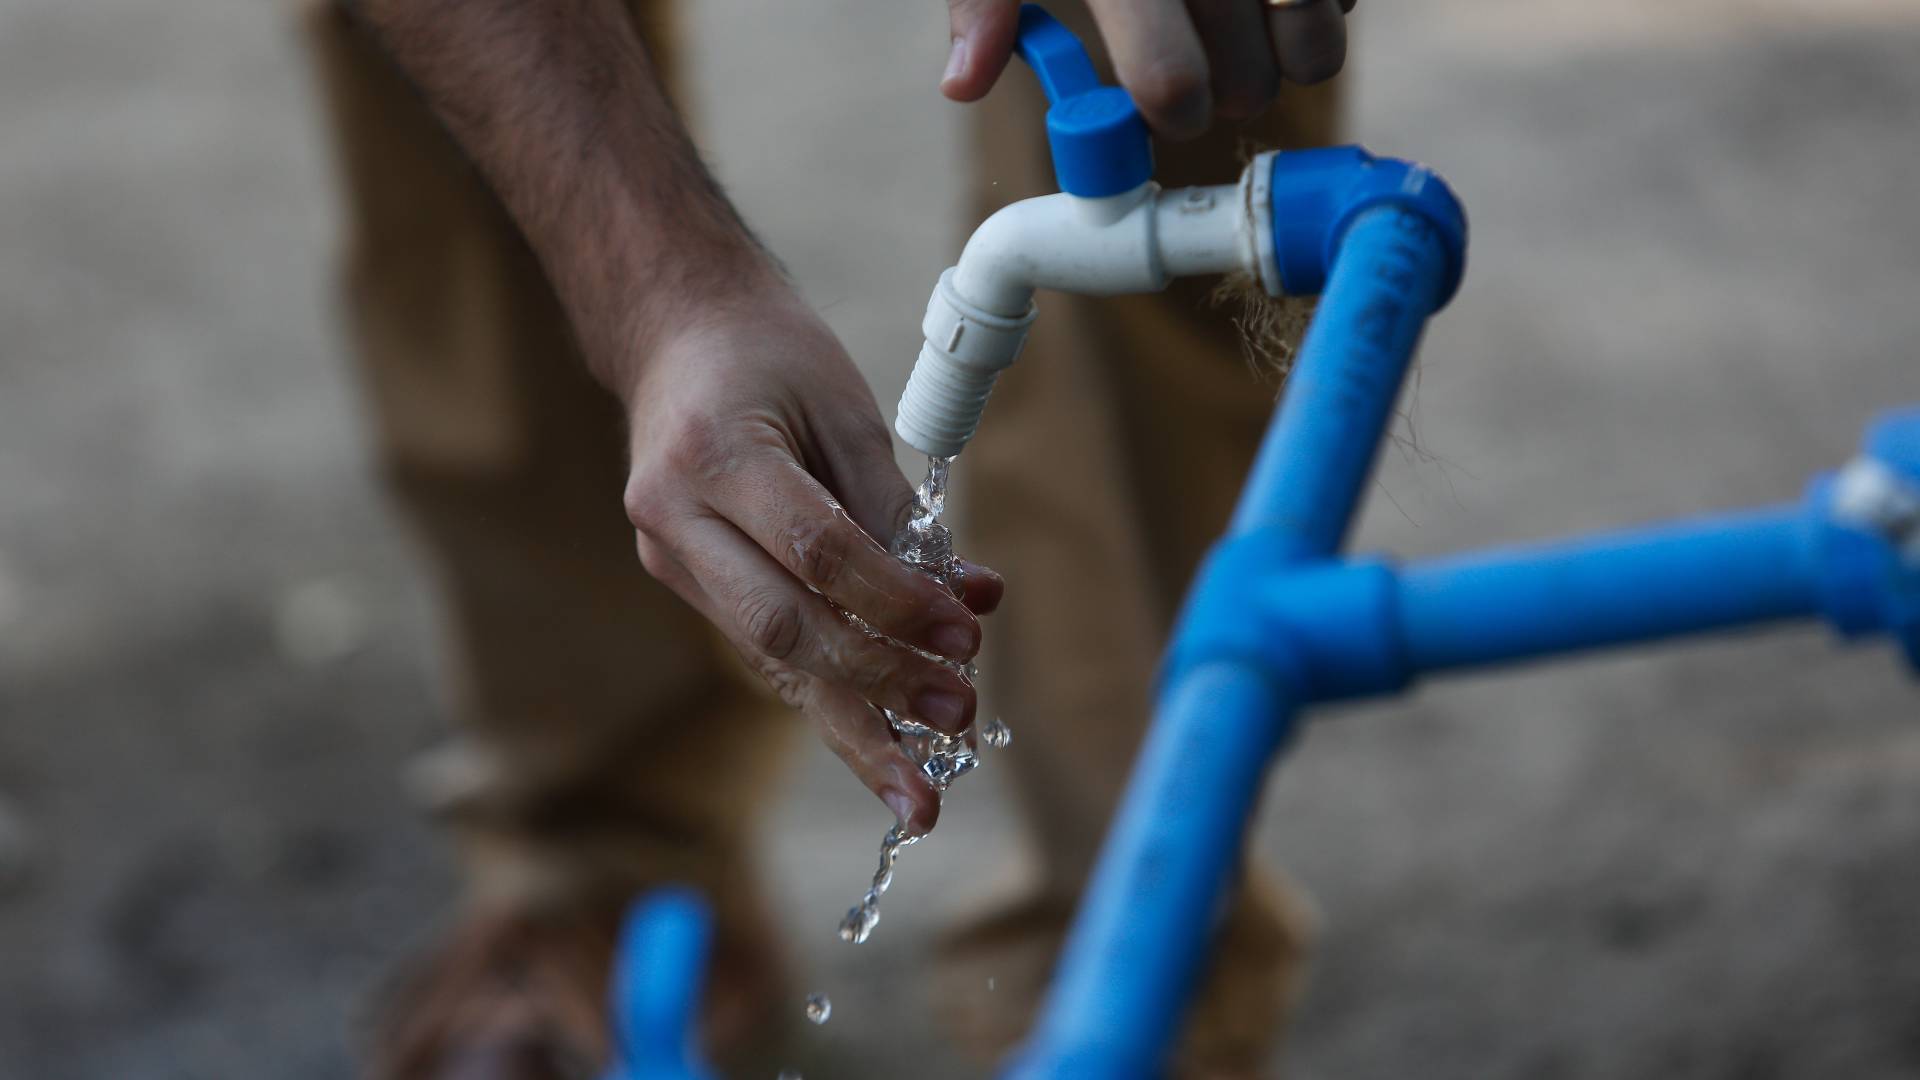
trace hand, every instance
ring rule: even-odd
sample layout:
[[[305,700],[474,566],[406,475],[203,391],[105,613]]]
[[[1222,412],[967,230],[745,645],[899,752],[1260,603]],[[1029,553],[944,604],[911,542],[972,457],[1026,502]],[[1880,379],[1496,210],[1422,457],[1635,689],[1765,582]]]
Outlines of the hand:
[[[777,275],[768,269],[733,295],[701,303],[685,325],[648,341],[631,382],[620,388],[632,422],[632,463],[625,500],[644,567],[707,617],[784,700],[810,718],[826,742],[915,836],[934,826],[940,797],[900,750],[876,705],[898,710],[951,733],[971,724],[977,704],[973,687],[953,670],[856,629],[834,607],[855,613],[882,634],[955,661],[972,658],[981,643],[977,615],[992,611],[1002,595],[1001,579],[986,569],[968,565],[962,596],[899,563],[876,538],[889,538],[909,518],[915,496],[894,462],[892,444],[869,388],[835,337]]]
[[[783,698],[813,719],[829,744],[916,835],[934,825],[939,797],[899,749],[876,703],[952,732],[970,724],[977,702],[966,679],[908,649],[876,640],[846,622],[835,604],[892,638],[958,661],[973,656],[980,642],[977,615],[996,606],[1003,586],[992,572],[970,567],[962,597],[902,565],[878,544],[906,520],[913,500],[870,392],[833,336],[794,294],[701,163],[621,0],[461,0],[360,0],[354,5],[482,170],[539,257],[566,311],[590,372],[625,401],[631,422],[631,470],[625,498],[644,566],[709,618]]]
[[[1282,79],[1308,85],[1331,79],[1343,67],[1346,50],[1345,13],[1352,10],[1356,0],[1318,0],[1299,6],[1271,9],[1261,0],[1087,0],[1120,79],[1156,133],[1175,139],[1195,137],[1207,129],[1215,115],[1242,120],[1263,112],[1278,96]],[[970,102],[986,95],[1013,55],[1019,0],[949,0],[952,49],[940,90],[952,100]]]

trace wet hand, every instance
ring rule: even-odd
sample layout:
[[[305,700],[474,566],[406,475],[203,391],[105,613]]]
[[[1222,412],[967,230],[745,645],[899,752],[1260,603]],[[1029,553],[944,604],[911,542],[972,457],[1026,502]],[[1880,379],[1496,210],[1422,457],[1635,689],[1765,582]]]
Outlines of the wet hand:
[[[853,613],[882,635],[960,662],[976,654],[982,633],[977,617],[998,605],[1003,585],[991,570],[969,566],[961,596],[896,561],[883,544],[910,517],[914,494],[894,462],[892,443],[870,390],[835,337],[784,281],[770,272],[736,301],[718,301],[649,343],[628,384],[620,388],[630,415],[632,464],[625,499],[644,567],[707,617],[786,702],[808,716],[826,742],[915,835],[933,827],[940,797],[899,748],[877,705],[899,711],[950,733],[971,724],[977,704],[973,687],[952,669],[858,629],[841,612]]]
[[[1346,53],[1346,17],[1356,0],[1314,0],[1274,8],[1263,0],[1087,0],[1120,80],[1156,132],[1168,138],[1191,138],[1204,132],[1216,116],[1240,120],[1260,114],[1278,98],[1282,80],[1307,85],[1330,79],[1342,69]],[[953,101],[974,101],[987,94],[1013,55],[1019,0],[949,0],[952,47],[940,90]]]

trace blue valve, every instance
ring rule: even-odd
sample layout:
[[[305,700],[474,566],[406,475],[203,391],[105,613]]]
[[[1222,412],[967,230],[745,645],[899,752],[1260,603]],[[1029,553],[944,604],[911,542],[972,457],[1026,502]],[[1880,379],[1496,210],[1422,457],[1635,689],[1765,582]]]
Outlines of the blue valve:
[[[1050,102],[1046,123],[1058,185],[1063,191],[1076,196],[1092,198],[1121,194],[1146,182],[1154,172],[1149,129],[1130,96],[1123,88],[1101,85],[1088,54],[1074,34],[1037,4],[1024,4],[1019,13],[1017,51],[1036,74]]]

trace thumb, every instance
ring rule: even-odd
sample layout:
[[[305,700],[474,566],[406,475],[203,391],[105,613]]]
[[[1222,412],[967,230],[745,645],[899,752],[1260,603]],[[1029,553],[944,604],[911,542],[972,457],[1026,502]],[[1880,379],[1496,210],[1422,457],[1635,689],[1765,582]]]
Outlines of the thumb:
[[[953,101],[967,102],[978,100],[994,85],[1013,53],[1018,20],[1019,0],[949,0],[951,51],[940,85],[941,92]]]

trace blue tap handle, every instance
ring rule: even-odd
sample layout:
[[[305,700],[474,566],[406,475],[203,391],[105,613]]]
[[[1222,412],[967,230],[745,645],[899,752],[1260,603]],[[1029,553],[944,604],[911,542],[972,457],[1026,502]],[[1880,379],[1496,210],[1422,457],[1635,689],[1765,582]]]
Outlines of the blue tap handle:
[[[1097,88],[1101,84],[1088,55],[1076,36],[1038,4],[1024,4],[1019,11],[1016,52],[1035,72],[1050,103],[1056,104]]]
[[[1152,178],[1153,166],[1150,133],[1132,98],[1123,88],[1101,85],[1087,52],[1074,34],[1037,4],[1025,4],[1020,8],[1016,50],[1034,71],[1051,104],[1046,121],[1057,179],[1063,192],[1094,199],[1130,191]]]

